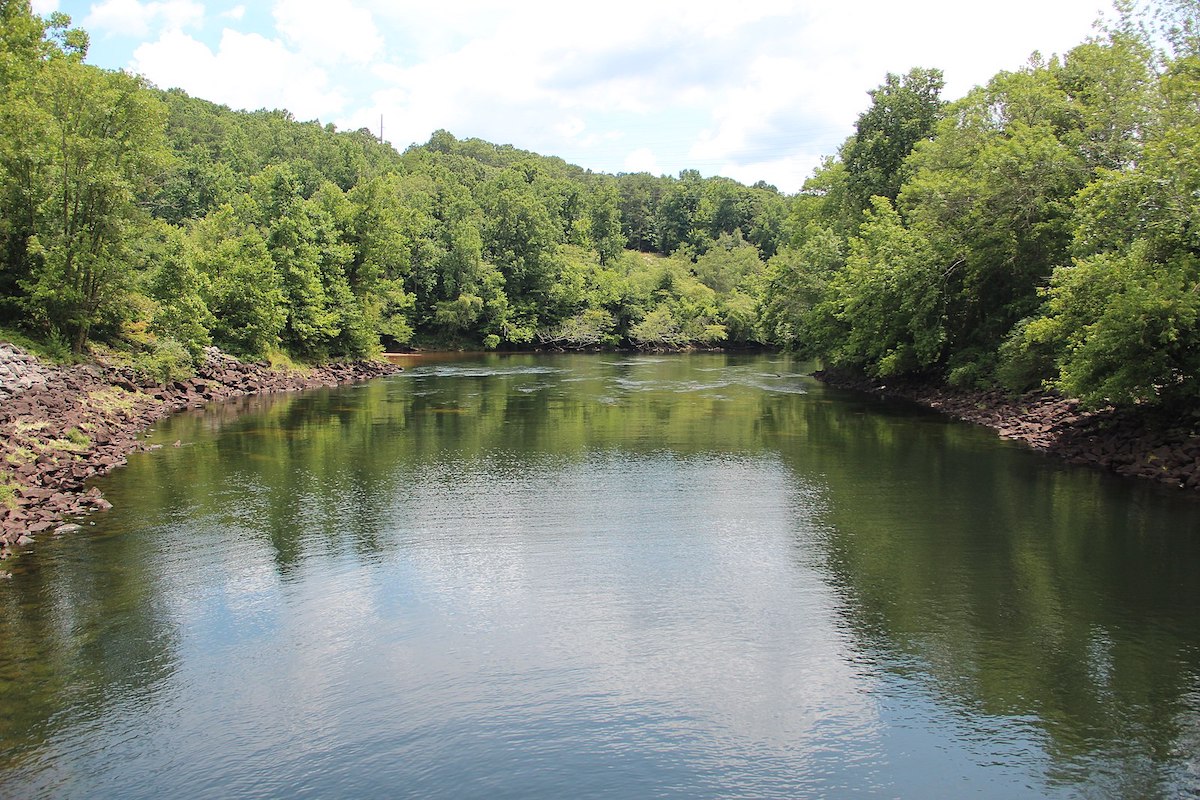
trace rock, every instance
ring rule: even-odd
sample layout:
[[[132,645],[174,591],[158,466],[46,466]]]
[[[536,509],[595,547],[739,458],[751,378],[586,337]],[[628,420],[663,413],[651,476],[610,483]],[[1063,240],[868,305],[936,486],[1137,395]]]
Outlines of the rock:
[[[54,533],[59,534],[67,534],[76,533],[84,529],[81,525],[73,523],[67,523],[54,528]]]

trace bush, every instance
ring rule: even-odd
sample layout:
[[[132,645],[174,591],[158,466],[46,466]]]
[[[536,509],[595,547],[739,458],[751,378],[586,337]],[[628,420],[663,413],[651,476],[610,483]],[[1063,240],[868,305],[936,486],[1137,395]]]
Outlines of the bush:
[[[165,383],[190,377],[194,374],[195,368],[191,355],[181,342],[171,337],[156,338],[148,353],[141,353],[134,356],[132,365],[136,373],[161,383]]]

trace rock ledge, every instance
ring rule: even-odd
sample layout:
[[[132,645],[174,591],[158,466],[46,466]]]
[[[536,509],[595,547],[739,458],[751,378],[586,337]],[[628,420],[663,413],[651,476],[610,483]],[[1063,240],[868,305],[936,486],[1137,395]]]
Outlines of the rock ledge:
[[[75,529],[66,520],[111,507],[96,487],[87,488],[86,481],[125,464],[128,453],[146,447],[138,435],[157,421],[178,411],[237,396],[300,390],[362,381],[401,371],[399,366],[373,361],[333,363],[302,371],[275,371],[267,365],[244,363],[211,347],[205,352],[206,360],[193,378],[162,385],[140,379],[132,370],[93,364],[61,368],[41,364],[37,358],[12,344],[0,342],[0,559],[48,532],[68,533]]]

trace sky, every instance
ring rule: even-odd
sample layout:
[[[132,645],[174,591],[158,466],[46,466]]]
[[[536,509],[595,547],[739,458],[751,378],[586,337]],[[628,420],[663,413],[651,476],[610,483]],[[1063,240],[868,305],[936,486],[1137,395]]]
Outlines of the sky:
[[[684,168],[752,183],[763,180],[788,193],[796,192],[824,156],[834,154],[889,72],[902,74],[914,67],[940,68],[946,75],[945,99],[956,99],[1002,70],[1020,69],[1034,52],[1060,55],[1095,33],[1094,22],[1112,9],[1107,0],[1009,0],[1003,4],[964,0],[611,0],[590,3],[463,0],[266,0],[33,0],[35,13],[64,12],[91,34],[90,64],[139,73],[160,88],[180,87],[190,94],[239,109],[286,108],[299,120],[318,119],[342,129],[371,128],[401,151],[439,129],[550,155],[598,172],[639,172],[676,175]]]

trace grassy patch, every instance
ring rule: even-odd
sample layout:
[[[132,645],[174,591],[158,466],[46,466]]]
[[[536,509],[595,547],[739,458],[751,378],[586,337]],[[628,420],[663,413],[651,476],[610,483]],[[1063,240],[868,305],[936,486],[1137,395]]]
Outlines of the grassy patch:
[[[23,332],[9,327],[0,326],[0,341],[6,341],[36,356],[41,360],[58,364],[74,364],[77,360],[71,352],[69,344],[61,335],[43,339],[34,338]]]
[[[5,455],[5,460],[9,463],[15,466],[32,462],[36,458],[36,454],[30,449],[23,447],[17,447]]]
[[[88,393],[88,406],[101,411],[110,413],[119,410],[129,411],[133,409],[136,400],[145,395],[140,392],[128,392],[115,386],[97,390]]]
[[[47,445],[47,449],[75,453],[86,451],[92,444],[92,440],[87,436],[75,428],[71,428],[65,432],[64,437],[55,439],[48,440]]]
[[[295,362],[289,355],[280,351],[274,351],[269,353],[267,358],[268,366],[273,370],[285,372],[293,372],[303,374],[311,374],[312,368]]]
[[[30,422],[24,421],[18,421],[15,426],[15,432],[19,435],[25,435],[43,430],[49,426],[49,422],[44,420],[39,420]]]
[[[11,475],[6,472],[0,472],[0,506],[12,509],[16,507],[16,491],[18,487],[16,483],[11,481]]]

